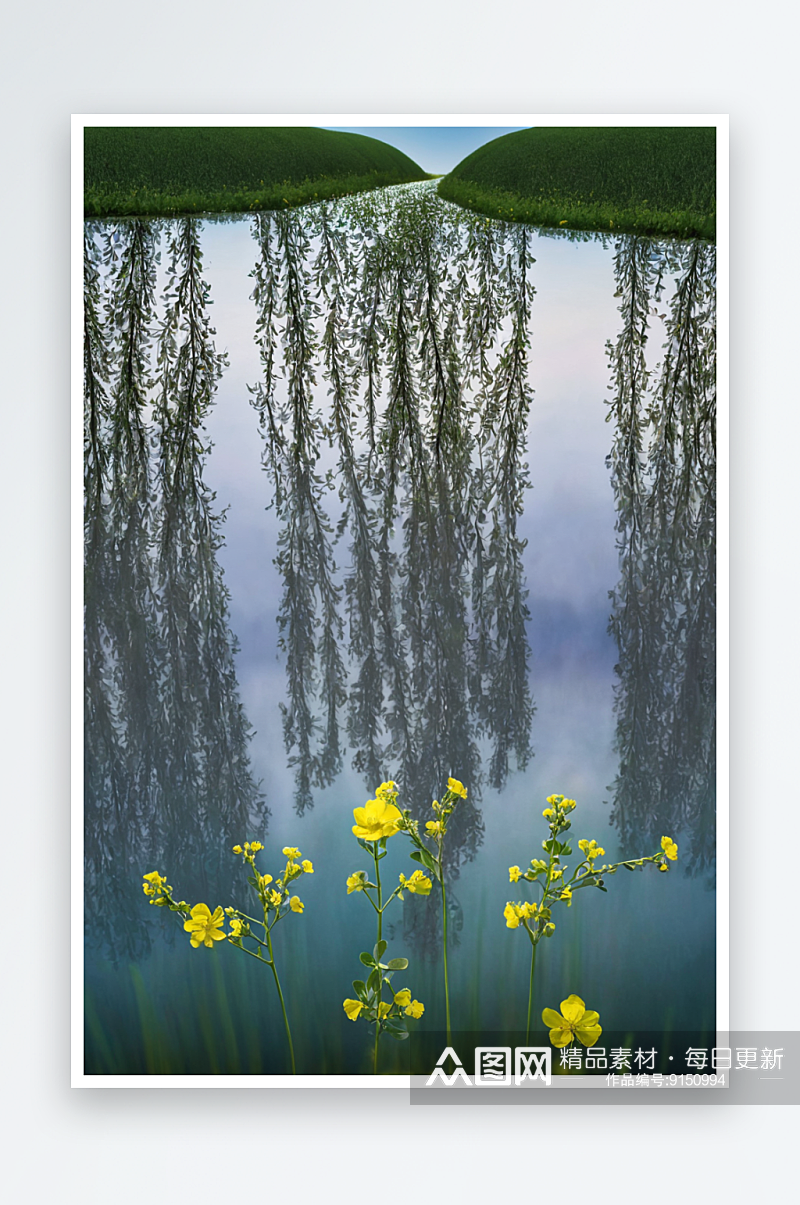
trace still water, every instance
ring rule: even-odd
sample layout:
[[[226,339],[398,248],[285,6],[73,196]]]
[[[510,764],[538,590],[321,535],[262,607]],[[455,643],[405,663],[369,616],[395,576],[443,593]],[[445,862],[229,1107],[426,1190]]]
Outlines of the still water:
[[[545,797],[557,791],[578,800],[572,836],[598,839],[609,861],[654,853],[667,833],[681,850],[671,873],[621,873],[559,911],[557,932],[537,956],[536,1015],[576,992],[609,1031],[712,1031],[715,1019],[715,508],[715,249],[706,244],[549,233],[479,218],[438,201],[432,185],[411,185],[310,208],[246,218],[86,224],[86,1066],[88,1073],[280,1073],[288,1069],[282,1024],[268,971],[229,947],[193,950],[175,917],[146,905],[140,876],[158,868],[182,900],[245,907],[248,889],[232,844],[262,840],[261,869],[276,873],[283,845],[299,846],[316,870],[301,881],[305,912],[282,923],[275,940],[301,1073],[368,1073],[370,1034],[341,1010],[374,939],[374,917],[363,896],[346,894],[346,876],[368,865],[351,832],[352,814],[387,777],[398,781],[401,805],[425,820],[451,773],[469,788],[448,836],[453,1027],[511,1031],[525,1021],[530,944],[502,918],[507,899],[534,898],[509,885],[508,867],[542,855]],[[444,1023],[436,895],[397,902],[387,916],[390,957],[404,956],[431,1029]],[[400,836],[389,841],[388,877],[414,869]],[[403,1070],[407,1050],[382,1052],[384,1070]]]

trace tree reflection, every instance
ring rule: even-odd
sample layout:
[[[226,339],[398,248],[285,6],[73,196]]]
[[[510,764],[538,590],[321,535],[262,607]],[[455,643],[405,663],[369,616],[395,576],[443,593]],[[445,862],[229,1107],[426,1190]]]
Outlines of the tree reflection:
[[[505,229],[443,206],[428,190],[408,190],[254,219],[258,258],[253,274],[262,379],[252,391],[264,434],[264,460],[281,523],[277,564],[284,582],[279,618],[288,663],[284,737],[296,777],[295,806],[300,813],[313,804],[313,790],[328,784],[341,768],[345,739],[368,790],[388,775],[397,779],[407,804],[421,815],[451,773],[470,783],[470,798],[451,824],[450,875],[479,848],[484,828],[479,807],[483,780],[502,788],[513,755],[520,766],[527,764],[533,705],[529,694],[526,593],[516,524],[526,486],[525,433],[530,400],[527,355],[532,294],[530,234],[519,228]],[[435,941],[437,918],[417,908],[422,944]],[[312,390],[318,375],[326,382],[327,403],[314,403]]]
[[[235,640],[228,626],[226,592],[215,554],[221,542],[220,520],[203,478],[202,426],[225,360],[214,351],[196,221],[187,219],[168,227],[152,222],[130,222],[113,232],[89,225],[85,243],[85,796],[85,867],[87,935],[110,958],[139,957],[150,945],[142,910],[141,875],[156,866],[201,898],[220,895],[231,872],[226,852],[255,823],[262,831],[267,812],[248,765],[249,726],[239,702],[234,667]],[[165,232],[168,280],[162,322],[156,324],[156,280],[159,238]]]
[[[626,845],[681,831],[689,833],[689,869],[695,872],[712,868],[715,854],[715,421],[715,255],[713,246],[701,243],[665,245],[634,237],[621,240],[614,261],[624,327],[610,353],[614,377],[611,413],[616,427],[610,462],[617,503],[621,577],[614,592],[611,625],[619,650],[619,683],[616,690],[618,773],[613,784],[613,819]],[[666,338],[661,364],[649,370],[644,353],[653,316],[665,322]],[[656,315],[666,274],[676,277],[676,290],[663,316]]]

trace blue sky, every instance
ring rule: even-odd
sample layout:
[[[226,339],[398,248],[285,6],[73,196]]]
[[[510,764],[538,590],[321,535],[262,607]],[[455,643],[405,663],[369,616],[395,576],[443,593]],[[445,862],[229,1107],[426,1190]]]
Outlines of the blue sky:
[[[447,173],[469,154],[483,144],[521,127],[446,127],[429,126],[407,127],[324,127],[370,136],[395,146],[401,150],[431,174]]]

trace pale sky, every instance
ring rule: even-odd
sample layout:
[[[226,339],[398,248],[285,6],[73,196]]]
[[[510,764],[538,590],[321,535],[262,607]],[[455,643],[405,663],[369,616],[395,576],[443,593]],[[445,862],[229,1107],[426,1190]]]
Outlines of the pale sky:
[[[453,126],[377,127],[323,127],[361,134],[381,140],[400,149],[430,174],[446,174],[470,153],[485,143],[521,127],[459,127]]]

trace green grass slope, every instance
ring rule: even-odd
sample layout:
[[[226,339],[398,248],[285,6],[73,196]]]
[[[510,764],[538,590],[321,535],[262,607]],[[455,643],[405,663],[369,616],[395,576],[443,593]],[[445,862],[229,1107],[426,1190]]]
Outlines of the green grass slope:
[[[539,127],[512,133],[489,142],[464,159],[439,185],[439,194],[446,199],[493,217],[572,229],[715,238],[716,224],[716,130],[712,127]]]
[[[363,135],[303,127],[87,127],[84,132],[84,210],[86,216],[150,215],[201,212],[241,212],[253,209],[271,209],[392,184],[428,179],[427,174],[411,159],[393,146]]]

